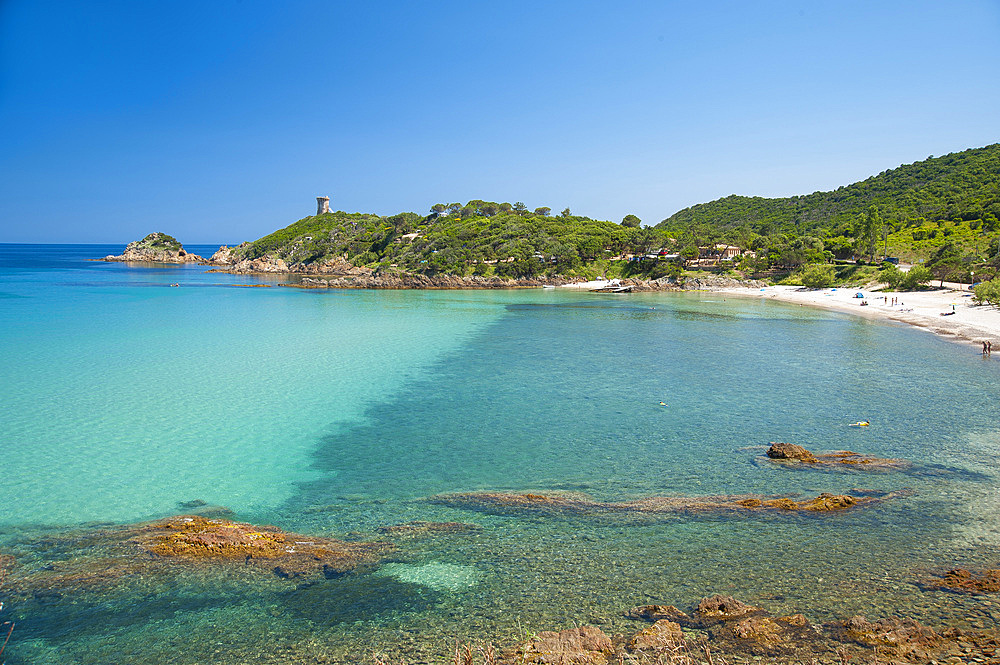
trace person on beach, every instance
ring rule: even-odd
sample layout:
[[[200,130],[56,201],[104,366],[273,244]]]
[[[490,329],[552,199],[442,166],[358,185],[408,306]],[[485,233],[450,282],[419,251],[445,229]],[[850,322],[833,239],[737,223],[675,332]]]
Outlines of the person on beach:
[[[987,341],[983,341],[982,344],[982,352],[983,356],[986,356],[988,352],[988,345]]]

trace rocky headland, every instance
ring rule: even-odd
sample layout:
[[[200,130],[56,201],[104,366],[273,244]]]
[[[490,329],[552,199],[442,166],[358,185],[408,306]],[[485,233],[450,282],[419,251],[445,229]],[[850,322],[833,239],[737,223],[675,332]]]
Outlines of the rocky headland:
[[[204,263],[204,258],[198,255],[187,253],[179,241],[167,234],[155,232],[148,234],[145,238],[129,243],[121,255],[109,255],[99,260],[111,262],[142,263]]]
[[[245,242],[235,246],[223,245],[207,259],[185,251],[179,241],[165,233],[151,233],[141,240],[129,243],[122,255],[110,255],[98,260],[133,263],[195,263],[212,267],[209,271],[245,275],[286,275],[300,278],[282,286],[311,289],[495,289],[536,288],[544,286],[567,286],[583,282],[583,278],[545,275],[528,278],[511,278],[475,275],[465,276],[439,272],[435,273],[409,272],[401,268],[360,266],[340,257],[290,262],[274,254],[250,258],[245,255],[253,243]],[[762,288],[766,283],[753,280],[741,280],[724,276],[704,275],[696,278],[620,279],[620,286],[639,292],[730,289],[737,288]]]

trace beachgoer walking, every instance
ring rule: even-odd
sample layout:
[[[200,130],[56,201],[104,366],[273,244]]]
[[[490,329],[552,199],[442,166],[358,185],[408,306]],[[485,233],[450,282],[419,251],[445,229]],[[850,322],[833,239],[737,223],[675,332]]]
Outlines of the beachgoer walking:
[[[988,352],[988,345],[987,341],[983,341],[982,344],[982,352],[983,356],[986,356]]]

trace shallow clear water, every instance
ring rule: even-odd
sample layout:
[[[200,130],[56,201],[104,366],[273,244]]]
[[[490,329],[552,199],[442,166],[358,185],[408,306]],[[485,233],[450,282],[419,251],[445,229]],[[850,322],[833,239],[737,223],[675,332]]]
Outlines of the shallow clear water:
[[[45,565],[44,537],[93,522],[129,522],[182,512],[179,503],[196,499],[230,507],[241,520],[268,522],[304,533],[377,540],[377,527],[415,520],[476,522],[479,531],[398,540],[399,550],[379,569],[313,584],[192,572],[169,581],[141,579],[62,597],[20,598],[3,612],[19,620],[8,663],[123,662],[241,662],[262,651],[276,663],[341,658],[348,663],[371,651],[440,655],[455,638],[512,638],[520,632],[587,623],[625,631],[624,608],[653,601],[686,607],[717,591],[821,621],[860,612],[873,616],[908,614],[933,624],[993,624],[992,605],[919,587],[930,570],[996,565],[1000,531],[996,524],[1000,409],[993,398],[1000,366],[967,348],[913,329],[776,303],[703,294],[601,295],[558,291],[319,291],[238,286],[262,281],[185,266],[142,268],[83,261],[121,247],[0,245],[1,451],[5,474],[0,489],[0,550],[15,554],[25,567]],[[854,488],[912,491],[882,505],[836,515],[566,517],[549,515],[500,516],[428,503],[434,494],[480,490],[574,491],[607,501],[662,495],[843,492]],[[817,451],[847,449],[913,461],[912,469],[891,473],[790,471],[761,459],[768,441],[792,441]],[[871,428],[846,427],[864,418]]]

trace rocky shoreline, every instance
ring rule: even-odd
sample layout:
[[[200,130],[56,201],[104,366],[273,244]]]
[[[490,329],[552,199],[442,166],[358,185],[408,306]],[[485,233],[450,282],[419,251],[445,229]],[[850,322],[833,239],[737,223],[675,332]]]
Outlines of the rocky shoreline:
[[[803,614],[775,617],[762,607],[748,605],[730,596],[715,595],[701,600],[690,614],[670,605],[647,605],[634,607],[625,613],[626,617],[651,624],[634,633],[609,636],[598,627],[586,626],[555,632],[546,631],[493,659],[493,663],[572,663],[582,665],[606,665],[610,663],[635,663],[691,665],[695,663],[715,664],[735,661],[779,663],[846,663],[850,661],[878,663],[920,663],[957,665],[970,662],[995,664],[1000,662],[997,652],[1000,644],[996,631],[963,631],[957,628],[931,629],[907,617],[889,617],[873,620],[859,615],[814,626]]]
[[[725,665],[750,662],[787,664],[910,663],[917,665],[1000,665],[1000,632],[995,628],[929,627],[904,614],[874,618],[858,615],[814,623],[803,613],[775,616],[768,609],[717,593],[685,609],[657,602],[616,609],[625,622],[608,634],[608,626],[581,625],[558,631],[543,631],[500,643],[455,644],[455,662],[477,665],[571,664]],[[46,535],[42,544],[57,556],[44,566],[20,567],[14,557],[0,554],[0,580],[13,601],[46,601],[101,591],[154,578],[169,586],[177,576],[200,570],[209,580],[236,576],[245,583],[293,585],[296,590],[323,583],[338,584],[340,578],[367,574],[413,540],[481,532],[482,526],[470,523],[413,521],[374,529],[396,542],[349,541],[287,532],[279,528],[231,521],[228,509],[188,502],[199,511],[145,523]],[[588,512],[674,509],[680,506],[617,504],[531,495],[474,493],[460,496],[515,505],[557,504],[557,509]],[[925,590],[980,596],[1000,592],[1000,571],[971,572],[956,568],[920,581]],[[260,662],[371,662],[387,664],[442,662],[424,647],[388,646],[390,655],[356,653],[357,659],[267,660]],[[787,506],[772,506],[780,510],[795,510]]]
[[[321,262],[289,264],[279,258],[239,259],[232,247],[222,246],[203,264],[215,267],[209,271],[246,275],[301,275],[301,281],[283,286],[310,289],[500,289],[539,288],[545,286],[566,286],[582,282],[583,278],[570,278],[559,276],[528,278],[512,278],[434,274],[409,273],[398,269],[374,269],[362,266],[355,266],[343,260],[335,259]],[[620,280],[620,285],[636,291],[659,291],[746,288],[761,288],[766,284],[755,280],[742,280],[721,276],[705,276],[681,282],[671,277],[649,280],[624,278]]]
[[[413,274],[394,272],[383,273],[375,272],[370,274],[346,275],[334,275],[324,278],[303,277],[300,283],[284,285],[297,288],[316,289],[332,288],[337,289],[493,289],[539,288],[546,286],[569,286],[582,280],[560,277],[508,279],[497,277]],[[654,280],[622,279],[619,286],[630,287],[633,292],[686,291],[756,286],[757,282],[747,282],[724,277],[706,277],[682,282],[666,278]]]
[[[289,264],[281,258],[266,257],[251,259],[241,258],[237,250],[249,244],[232,247],[223,245],[208,259],[185,251],[178,241],[165,234],[153,233],[140,240],[129,243],[122,255],[110,255],[94,260],[142,264],[171,263],[192,263],[212,267],[209,271],[239,275],[300,276],[300,281],[281,285],[286,287],[310,289],[392,289],[398,290],[421,289],[503,289],[540,288],[546,286],[568,286],[584,282],[583,278],[568,278],[560,275],[529,278],[513,278],[412,273],[394,268],[373,268],[354,265],[341,259],[331,259],[319,262]],[[640,292],[710,290],[765,287],[766,283],[755,280],[743,280],[722,276],[702,276],[694,279],[680,280],[665,277],[651,280],[623,278],[619,285]]]

